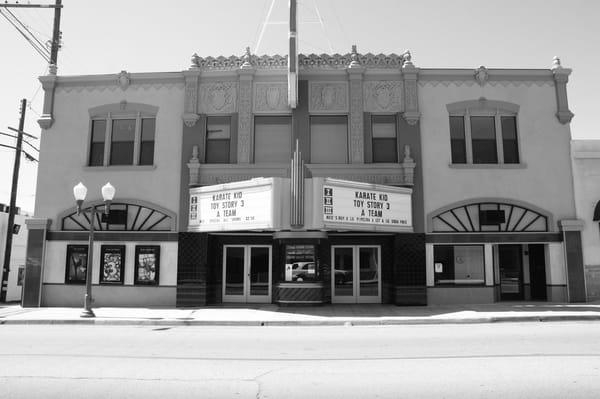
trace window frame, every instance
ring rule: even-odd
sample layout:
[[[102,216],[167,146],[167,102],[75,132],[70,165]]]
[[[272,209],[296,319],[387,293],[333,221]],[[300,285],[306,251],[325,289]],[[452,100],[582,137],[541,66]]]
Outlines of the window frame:
[[[223,165],[236,163],[237,155],[237,132],[234,131],[234,118],[232,114],[208,114],[204,116],[203,138],[204,148],[202,155],[203,163],[214,165]],[[213,118],[227,118],[229,121],[229,137],[228,162],[208,162],[208,146],[209,140],[208,133],[209,119]],[[224,141],[224,139],[218,139]]]
[[[398,163],[400,151],[399,152],[398,121],[398,113],[374,113],[370,115],[370,127],[369,125],[370,133],[370,154],[368,155],[370,163],[378,164],[393,163]],[[396,157],[395,161],[375,161],[375,155],[374,151],[375,149],[374,142],[376,139],[374,136],[374,131],[373,127],[374,123],[374,119],[378,117],[392,117],[394,121],[393,125],[395,134],[394,138],[395,144],[395,155]]]
[[[522,144],[519,123],[519,105],[502,101],[488,100],[482,97],[478,100],[464,101],[446,105],[448,112],[448,136],[450,140],[450,148],[451,166],[487,167],[492,166],[518,167],[523,165],[522,154]],[[494,117],[496,154],[497,162],[493,163],[474,163],[473,143],[471,125],[471,117]],[[466,162],[456,162],[452,157],[452,152],[451,139],[452,141],[450,117],[464,117],[463,121]],[[518,162],[505,162],[504,149],[504,138],[502,128],[502,117],[515,117],[516,139],[517,150],[516,154]]]
[[[252,137],[252,149],[253,147],[252,156],[252,162],[255,163],[267,165],[275,165],[285,163],[289,163],[293,157],[294,147],[294,130],[293,126],[294,124],[293,115],[289,114],[253,114]],[[256,157],[256,133],[257,119],[259,120],[262,118],[284,118],[289,119],[290,133],[290,145],[288,149],[289,151],[288,153],[289,155],[286,161],[276,162],[257,162]]]
[[[157,133],[157,119],[158,107],[144,104],[124,103],[110,104],[93,108],[89,110],[89,119],[88,136],[86,156],[86,167],[92,168],[107,167],[115,168],[132,167],[153,167],[156,163]],[[113,120],[135,119],[135,127],[132,160],[132,164],[117,164],[111,165]],[[142,123],[144,119],[154,119],[154,146],[152,160],[152,164],[140,164],[140,160],[142,140]],[[102,165],[91,165],[91,156],[94,121],[101,120],[105,122],[104,147],[103,160]]]
[[[351,127],[350,124],[350,119],[348,114],[339,113],[333,113],[329,114],[310,114],[308,120],[309,154],[310,164],[329,165],[340,165],[349,164],[351,159],[350,154],[350,146],[351,144],[349,135]],[[313,158],[313,135],[313,118],[344,118],[346,123],[345,124],[346,128],[345,143],[345,158],[344,162],[315,162]]]
[[[433,247],[433,283],[435,287],[481,287],[486,286],[486,262],[485,245],[481,244],[434,244]],[[462,282],[456,282],[456,277],[453,281],[438,282],[436,275],[435,267],[436,263],[436,255],[435,257],[436,248],[440,248],[443,247],[452,247],[452,253],[455,254],[455,248],[460,247],[481,247],[482,261],[481,267],[482,269],[482,279],[478,279],[477,282],[472,283]],[[454,255],[454,259],[457,257]]]

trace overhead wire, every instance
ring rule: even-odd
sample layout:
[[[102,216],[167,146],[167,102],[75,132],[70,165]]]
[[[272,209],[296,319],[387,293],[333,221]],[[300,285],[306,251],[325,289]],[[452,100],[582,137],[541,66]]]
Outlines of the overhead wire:
[[[0,9],[0,14],[16,29],[44,59],[47,62],[51,61],[50,60],[49,54],[50,53],[46,54],[47,50],[43,48],[39,48],[37,44],[32,41],[19,27],[19,26],[12,21],[6,14],[4,10]]]

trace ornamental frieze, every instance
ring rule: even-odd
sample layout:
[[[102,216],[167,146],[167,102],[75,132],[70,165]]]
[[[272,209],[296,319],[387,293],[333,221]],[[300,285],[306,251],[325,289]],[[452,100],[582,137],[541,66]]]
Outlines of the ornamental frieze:
[[[364,111],[367,112],[377,113],[388,112],[394,113],[403,111],[403,103],[402,99],[403,85],[402,81],[367,81],[363,83],[364,97]]]
[[[200,84],[200,113],[209,114],[232,113],[236,112],[236,106],[238,83],[236,82],[213,82]]]
[[[254,109],[254,113],[258,114],[263,113],[287,113],[291,112],[287,102],[287,83],[261,83],[255,83],[254,90],[254,99],[253,103]]]
[[[326,82],[314,81],[309,83],[309,113],[347,113],[349,108],[348,99],[348,86],[347,82]]]

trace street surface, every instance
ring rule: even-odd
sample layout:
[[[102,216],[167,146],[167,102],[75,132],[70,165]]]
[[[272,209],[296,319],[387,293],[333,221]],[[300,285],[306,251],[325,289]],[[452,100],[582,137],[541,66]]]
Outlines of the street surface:
[[[305,327],[193,327],[34,325],[0,325],[0,398],[253,398],[583,398],[600,398],[600,322],[565,322],[543,323],[529,322],[455,325],[444,325]]]

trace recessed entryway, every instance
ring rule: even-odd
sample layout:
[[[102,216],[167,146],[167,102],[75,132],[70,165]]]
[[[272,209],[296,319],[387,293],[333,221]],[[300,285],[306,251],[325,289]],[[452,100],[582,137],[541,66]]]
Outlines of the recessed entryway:
[[[381,303],[381,267],[380,263],[381,255],[381,250],[380,246],[332,246],[332,303]]]
[[[225,245],[223,251],[224,251],[223,262],[223,302],[254,303],[271,303],[271,273],[272,263],[271,246],[259,246],[255,245],[251,246]]]

